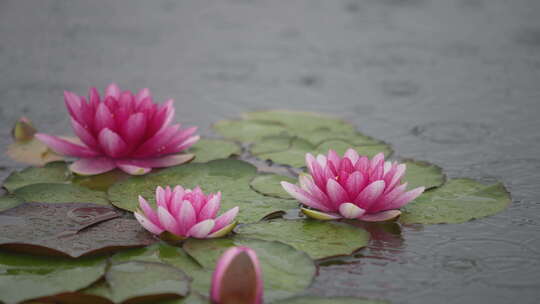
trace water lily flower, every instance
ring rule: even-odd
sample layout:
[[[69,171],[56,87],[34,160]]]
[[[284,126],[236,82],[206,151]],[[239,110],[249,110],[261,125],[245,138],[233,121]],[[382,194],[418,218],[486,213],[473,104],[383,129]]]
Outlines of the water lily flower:
[[[176,239],[195,238],[215,238],[224,236],[234,228],[237,222],[234,220],[239,210],[239,207],[234,207],[216,218],[216,216],[220,208],[221,192],[213,193],[205,195],[199,187],[192,190],[177,186],[172,189],[169,185],[165,189],[159,186],[155,192],[157,211],[153,210],[147,201],[141,196],[139,196],[139,209],[134,214],[136,218],[145,229],[154,234],[159,235],[163,233]]]
[[[342,158],[335,151],[330,150],[327,156],[319,155],[315,158],[310,152],[305,156],[310,175],[302,174],[299,178],[300,187],[287,182],[281,182],[282,187],[293,197],[312,209],[302,208],[303,213],[310,217],[323,220],[330,220],[344,218],[375,222],[390,220],[402,214],[398,209],[415,199],[424,191],[426,187],[419,187],[406,192],[407,183],[401,183],[401,178],[405,175],[406,165],[395,162],[385,161],[383,153],[379,153],[371,159],[365,156],[361,156],[353,149],[348,149]]]
[[[199,140],[199,136],[194,135],[196,131],[196,127],[181,129],[179,124],[171,125],[175,111],[172,98],[161,105],[154,103],[148,89],[142,89],[137,94],[133,94],[129,91],[121,91],[119,87],[113,83],[107,87],[104,98],[100,98],[98,91],[94,88],[90,89],[88,100],[84,97],[68,91],[64,92],[64,100],[70,116],[73,129],[78,138],[77,142],[69,139],[41,133],[35,134],[37,138],[56,152],[62,155],[80,158],[69,167],[73,172],[83,175],[93,175],[103,173],[118,168],[129,174],[136,175],[146,174],[153,168],[168,167],[184,163],[193,159],[193,155],[179,154]]]
[[[247,247],[240,246],[228,249],[220,258],[217,263],[216,268],[213,274],[210,294],[212,302],[218,304],[259,304],[263,302],[263,283],[262,274],[258,258],[254,250]]]

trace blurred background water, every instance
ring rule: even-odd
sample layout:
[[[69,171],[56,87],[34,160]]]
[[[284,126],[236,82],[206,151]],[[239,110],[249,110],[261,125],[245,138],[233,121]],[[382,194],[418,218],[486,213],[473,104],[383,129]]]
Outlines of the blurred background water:
[[[345,118],[355,124],[360,131],[392,144],[398,156],[427,160],[443,167],[450,177],[469,177],[488,182],[501,179],[511,191],[514,201],[508,210],[492,217],[463,224],[401,227],[401,233],[376,241],[348,264],[333,264],[323,267],[309,293],[320,295],[352,295],[388,299],[395,303],[537,303],[540,298],[540,9],[539,0],[335,0],[246,0],[62,1],[0,0],[0,144],[4,147],[10,142],[9,129],[19,116],[28,116],[39,129],[58,134],[70,133],[62,98],[65,89],[85,95],[90,85],[102,89],[113,80],[126,89],[150,88],[159,101],[172,96],[176,101],[177,119],[187,125],[199,125],[203,134],[211,134],[210,124],[224,118],[233,118],[245,111],[276,108],[322,112]],[[0,177],[21,166],[0,155]]]

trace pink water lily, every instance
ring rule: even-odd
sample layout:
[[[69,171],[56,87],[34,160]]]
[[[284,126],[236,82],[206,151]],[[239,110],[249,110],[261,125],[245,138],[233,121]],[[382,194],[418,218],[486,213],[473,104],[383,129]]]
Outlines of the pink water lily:
[[[212,302],[218,304],[259,304],[263,302],[263,285],[262,272],[256,252],[252,249],[247,247],[240,246],[228,249],[220,258],[217,263],[216,268],[213,274],[210,294]]]
[[[301,208],[307,216],[319,219],[328,220],[343,218],[358,219],[365,221],[383,221],[395,218],[401,214],[398,209],[418,197],[426,189],[422,186],[406,192],[407,184],[400,182],[406,171],[406,165],[395,162],[385,161],[383,153],[379,153],[371,159],[365,156],[360,156],[354,149],[348,149],[342,158],[335,151],[330,150],[327,156],[319,154],[316,158],[311,154],[306,154],[306,160],[307,166],[311,175],[302,174],[299,179],[300,187],[287,182],[281,182],[283,188],[292,196],[311,209]]]
[[[140,208],[134,215],[141,225],[150,232],[157,235],[167,232],[179,239],[191,238],[214,238],[223,236],[230,232],[236,224],[235,218],[239,210],[237,206],[216,217],[220,208],[221,192],[213,193],[205,195],[199,187],[192,190],[177,186],[172,189],[168,185],[166,188],[158,187],[155,192],[157,211],[155,211],[143,197],[139,195],[139,204]]]
[[[68,91],[64,92],[64,100],[70,116],[73,130],[78,137],[77,141],[41,133],[35,134],[37,138],[59,154],[80,158],[69,167],[73,172],[83,175],[93,175],[103,173],[118,168],[129,174],[136,175],[147,174],[152,168],[167,167],[184,163],[193,159],[193,155],[179,154],[199,140],[199,136],[194,135],[196,131],[196,127],[181,129],[179,124],[171,125],[175,112],[172,98],[161,105],[154,103],[148,89],[142,89],[137,94],[133,94],[129,91],[121,91],[119,87],[113,83],[107,87],[104,98],[100,98],[98,91],[94,88],[90,89],[88,100],[84,97]]]

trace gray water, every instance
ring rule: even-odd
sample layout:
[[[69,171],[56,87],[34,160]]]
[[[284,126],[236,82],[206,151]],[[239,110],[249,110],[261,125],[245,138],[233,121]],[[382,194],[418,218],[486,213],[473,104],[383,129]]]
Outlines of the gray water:
[[[177,119],[183,123],[201,126],[203,134],[210,134],[210,124],[220,119],[237,117],[242,112],[261,109],[282,108],[322,112],[346,118],[367,134],[391,143],[399,156],[426,160],[442,166],[450,177],[470,177],[485,181],[503,180],[512,193],[514,201],[508,210],[492,217],[463,224],[402,227],[402,232],[384,241],[375,241],[352,264],[323,266],[310,292],[319,295],[352,295],[388,299],[395,303],[536,303],[540,297],[540,60],[540,0],[369,0],[361,1],[285,0],[99,1],[1,0],[0,8],[0,145],[9,144],[9,128],[21,114],[30,117],[40,129],[59,134],[68,133],[69,125],[62,99],[64,88],[84,95],[90,85],[102,88],[113,80],[129,90],[149,86],[160,101],[168,96],[176,99]],[[1,178],[20,166],[1,156]]]

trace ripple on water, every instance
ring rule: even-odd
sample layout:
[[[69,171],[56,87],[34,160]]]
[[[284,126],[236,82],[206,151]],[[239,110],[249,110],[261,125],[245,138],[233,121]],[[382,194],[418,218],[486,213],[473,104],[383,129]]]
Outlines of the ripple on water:
[[[433,142],[445,144],[471,143],[476,142],[480,142],[486,139],[491,133],[489,126],[483,124],[468,122],[433,122],[417,126],[412,129],[413,134],[419,137]]]
[[[459,239],[441,242],[433,246],[430,250],[435,258],[437,270],[442,272],[445,277],[449,274],[455,274],[454,278],[468,283],[479,282],[498,287],[521,288],[535,288],[540,286],[537,271],[540,265],[540,256],[524,244],[501,239],[481,238],[474,239]]]

